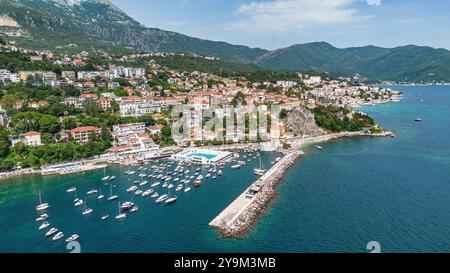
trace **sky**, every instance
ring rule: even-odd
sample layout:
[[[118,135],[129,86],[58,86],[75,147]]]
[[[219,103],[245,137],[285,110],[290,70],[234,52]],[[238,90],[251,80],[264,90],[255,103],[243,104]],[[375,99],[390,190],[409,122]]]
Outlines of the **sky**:
[[[450,49],[450,0],[445,0],[111,0],[129,15],[147,27],[153,27],[173,31],[200,38],[262,48],[271,50],[301,43],[325,41],[341,48],[370,45],[392,47],[412,44]]]

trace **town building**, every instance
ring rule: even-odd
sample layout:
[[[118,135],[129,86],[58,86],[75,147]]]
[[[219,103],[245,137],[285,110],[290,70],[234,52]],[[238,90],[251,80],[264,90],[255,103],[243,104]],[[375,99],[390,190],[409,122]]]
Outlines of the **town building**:
[[[119,144],[120,145],[124,145],[128,143],[128,139],[132,136],[133,136],[137,134],[144,134],[146,126],[145,123],[133,123],[129,124],[113,125],[113,135],[116,139]]]
[[[91,137],[93,134],[97,134],[98,135],[101,133],[101,129],[93,126],[88,126],[84,127],[79,127],[71,130],[70,133],[72,138],[77,142],[82,143],[86,143],[92,140]]]
[[[18,143],[22,143],[27,146],[38,146],[42,145],[41,140],[41,134],[40,132],[32,131],[33,132],[29,132],[21,134],[18,136],[12,136],[10,139],[12,146],[14,146]]]

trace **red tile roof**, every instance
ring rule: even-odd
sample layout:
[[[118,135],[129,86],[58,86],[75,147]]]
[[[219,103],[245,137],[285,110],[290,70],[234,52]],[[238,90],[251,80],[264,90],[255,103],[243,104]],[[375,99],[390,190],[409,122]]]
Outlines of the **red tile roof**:
[[[87,126],[85,127],[80,127],[72,129],[71,132],[75,132],[88,131],[100,131],[101,129],[94,126]]]
[[[119,147],[115,147],[110,149],[109,151],[111,151],[111,152],[123,150],[131,148],[131,146],[121,146]]]
[[[41,135],[41,134],[40,132],[32,131],[30,132],[29,132],[21,134],[21,136],[32,136]]]

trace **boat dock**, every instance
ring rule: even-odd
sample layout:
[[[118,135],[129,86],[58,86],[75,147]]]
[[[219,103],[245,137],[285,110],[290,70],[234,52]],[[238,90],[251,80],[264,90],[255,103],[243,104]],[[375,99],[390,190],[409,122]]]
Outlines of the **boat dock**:
[[[264,210],[275,195],[275,189],[277,185],[281,180],[285,172],[303,153],[299,151],[292,151],[287,154],[267,172],[249,187],[213,220],[208,225],[218,229],[223,236],[228,237],[236,237],[242,235],[248,231],[259,215]]]

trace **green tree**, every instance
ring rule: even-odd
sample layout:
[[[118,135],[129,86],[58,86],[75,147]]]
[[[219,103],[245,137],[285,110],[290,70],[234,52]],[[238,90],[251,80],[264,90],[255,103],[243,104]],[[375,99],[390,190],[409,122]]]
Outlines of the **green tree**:
[[[9,149],[10,145],[9,140],[9,132],[4,126],[0,125],[0,158],[2,158],[6,157],[9,153]]]
[[[39,129],[41,132],[53,134],[59,132],[60,128],[60,126],[56,117],[49,115],[43,115],[39,120]]]
[[[167,120],[163,119],[159,119],[156,121],[156,125],[157,124],[165,126],[168,126],[168,124]]]

